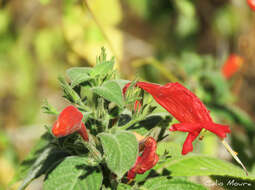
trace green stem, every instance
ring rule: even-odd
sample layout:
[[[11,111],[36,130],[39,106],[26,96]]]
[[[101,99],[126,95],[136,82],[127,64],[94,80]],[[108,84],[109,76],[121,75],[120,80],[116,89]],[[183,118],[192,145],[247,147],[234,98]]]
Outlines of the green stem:
[[[87,112],[92,112],[91,108],[87,106],[81,101],[78,103],[77,102],[78,106],[81,106],[79,107],[83,109]]]
[[[138,119],[134,119],[127,123],[122,127],[119,129],[126,130],[127,129],[136,123],[142,120],[141,118],[136,118]]]
[[[248,177],[248,172],[246,168],[241,161],[237,156],[237,153],[234,151],[232,149],[229,145],[225,140],[222,140],[222,142],[225,147],[228,151],[233,157],[242,167],[245,172],[245,173]]]

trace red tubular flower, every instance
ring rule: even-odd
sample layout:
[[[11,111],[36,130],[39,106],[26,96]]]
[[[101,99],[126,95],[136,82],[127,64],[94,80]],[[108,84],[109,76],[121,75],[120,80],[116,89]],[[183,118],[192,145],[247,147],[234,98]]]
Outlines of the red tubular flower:
[[[134,178],[135,178],[136,174],[142,174],[148,170],[155,166],[159,159],[157,154],[156,153],[157,145],[155,139],[151,137],[148,137],[145,141],[143,145],[144,145],[144,150],[141,156],[138,156],[138,157],[135,164],[134,164],[133,168],[128,171],[127,178],[130,180]]]
[[[170,129],[170,131],[181,131],[189,133],[183,145],[182,155],[184,155],[193,150],[193,146],[192,143],[200,133],[203,128],[212,132],[222,139],[226,137],[226,133],[230,133],[230,130],[228,126],[214,123],[211,118],[209,112],[203,103],[190,91],[179,83],[169,83],[163,86],[146,82],[137,82],[136,85],[151,94],[156,101],[169,112],[172,116],[176,118],[180,123],[173,125]]]
[[[84,140],[87,141],[89,140],[85,125],[82,122],[83,115],[76,107],[72,106],[68,106],[62,111],[58,117],[57,121],[54,124],[52,130],[53,135],[57,137],[63,137],[71,134],[75,132],[79,132]]]
[[[231,54],[225,62],[223,66],[221,71],[223,75],[226,79],[228,79],[233,76],[236,72],[238,72],[242,65],[244,61],[243,61],[242,57],[239,56],[234,54]],[[255,0],[253,0],[254,4],[255,7]]]
[[[254,12],[255,10],[255,0],[247,0],[247,3]]]

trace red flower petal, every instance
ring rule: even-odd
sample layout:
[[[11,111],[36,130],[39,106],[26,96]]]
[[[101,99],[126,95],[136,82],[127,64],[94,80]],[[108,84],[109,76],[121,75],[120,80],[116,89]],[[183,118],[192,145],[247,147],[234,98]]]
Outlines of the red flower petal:
[[[72,106],[69,106],[65,108],[60,114],[52,129],[52,133],[57,137],[62,137],[73,133],[79,130],[80,130],[82,122],[83,115],[76,107]]]
[[[213,123],[179,123],[171,126],[169,130],[172,131],[176,131],[189,132],[191,133],[195,131],[201,131],[203,127],[204,128],[207,130],[211,131],[211,132],[216,134],[217,136],[221,138],[225,138],[226,137],[226,133],[230,133],[230,130],[228,126],[226,125],[217,124]]]
[[[178,121],[186,123],[208,122],[212,122],[212,120],[209,114],[209,112],[202,102],[190,91],[179,83],[169,83],[164,86],[160,86],[160,85],[143,82],[138,82],[137,85],[138,86],[146,91],[152,95],[156,101],[177,119]]]
[[[195,132],[193,133],[189,133],[183,145],[182,154],[184,155],[188,153],[193,151],[193,147],[192,142],[196,139],[200,132]]]
[[[202,125],[199,123],[176,123],[178,124],[173,124],[170,128],[169,130],[172,131],[176,131],[189,132],[191,133],[195,131],[200,131],[202,129]]]
[[[127,177],[128,179],[132,179],[134,178],[136,174],[142,174],[153,167],[158,161],[158,154],[157,156],[156,151],[157,145],[155,139],[151,137],[148,137],[144,143],[144,150],[141,156],[138,156],[136,162],[131,170],[129,170]]]
[[[221,138],[225,138],[226,137],[226,133],[230,133],[231,132],[229,128],[229,126],[225,125],[218,124],[212,123],[205,123],[207,124],[203,124],[203,128],[205,128],[207,130],[211,131],[211,132],[216,134],[217,136]]]

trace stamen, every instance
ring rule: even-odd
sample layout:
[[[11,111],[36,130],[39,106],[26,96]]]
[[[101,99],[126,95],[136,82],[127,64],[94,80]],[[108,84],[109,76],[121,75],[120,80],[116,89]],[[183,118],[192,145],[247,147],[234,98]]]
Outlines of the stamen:
[[[228,151],[233,157],[242,167],[248,177],[248,172],[244,165],[243,164],[237,156],[237,152],[233,151],[231,147],[229,145],[225,140],[222,140],[222,142],[225,147]]]

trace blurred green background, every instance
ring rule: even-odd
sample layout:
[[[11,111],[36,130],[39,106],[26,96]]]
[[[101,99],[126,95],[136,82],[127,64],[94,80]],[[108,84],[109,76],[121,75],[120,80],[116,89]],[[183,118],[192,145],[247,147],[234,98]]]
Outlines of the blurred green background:
[[[50,124],[56,119],[41,113],[40,108],[45,99],[60,110],[65,106],[57,80],[58,75],[64,75],[67,68],[75,66],[93,66],[102,46],[106,47],[108,55],[116,57],[117,67],[123,78],[131,80],[137,78],[161,84],[178,81],[183,83],[200,97],[210,110],[215,121],[230,124],[233,133],[229,140],[241,159],[250,171],[255,170],[255,142],[253,138],[255,131],[254,121],[255,103],[255,14],[248,6],[245,1],[233,0],[98,0],[0,0],[0,189],[6,189],[13,176],[18,165],[44,130],[44,124]],[[227,81],[221,73],[221,68],[228,56],[233,53],[237,54],[244,59],[244,63],[239,71]],[[219,156],[224,159],[232,159],[221,153],[221,147],[213,136],[207,135],[198,151],[214,156]],[[12,189],[16,188],[15,184]]]

